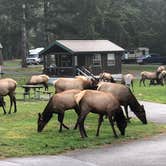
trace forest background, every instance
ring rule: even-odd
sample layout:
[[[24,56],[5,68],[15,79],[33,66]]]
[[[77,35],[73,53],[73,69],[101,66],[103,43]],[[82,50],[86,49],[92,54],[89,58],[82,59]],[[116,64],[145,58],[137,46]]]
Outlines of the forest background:
[[[3,46],[3,59],[9,59],[20,58],[22,55],[22,48],[31,49],[37,47],[45,47],[54,40],[61,39],[108,39],[126,49],[141,47],[146,47],[150,48],[150,51],[166,55],[166,5],[166,0],[90,0],[0,0],[0,41]]]

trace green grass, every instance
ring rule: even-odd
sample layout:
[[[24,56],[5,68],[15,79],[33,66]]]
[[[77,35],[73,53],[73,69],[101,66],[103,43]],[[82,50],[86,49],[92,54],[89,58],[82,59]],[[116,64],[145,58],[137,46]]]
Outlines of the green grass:
[[[47,102],[48,101],[27,101],[29,102],[17,101],[18,108],[18,112],[16,114],[6,115],[0,114],[0,119],[1,123],[0,130],[0,154],[1,158],[5,157],[24,156],[56,154],[61,153],[67,150],[79,149],[86,148],[92,148],[100,145],[116,143],[146,137],[166,131],[166,126],[162,126],[151,123],[147,125],[143,125],[140,121],[136,120],[132,120],[131,124],[128,125],[126,132],[126,136],[124,137],[121,136],[117,139],[114,138],[113,133],[111,127],[108,122],[108,119],[105,120],[101,128],[100,136],[95,138],[95,134],[97,126],[97,120],[98,116],[93,114],[89,114],[85,122],[86,129],[89,136],[87,139],[80,138],[80,134],[78,130],[73,130],[74,125],[76,120],[76,115],[74,111],[70,111],[66,112],[64,123],[70,127],[70,130],[66,130],[64,129],[62,133],[58,133],[59,125],[57,121],[57,117],[55,114],[48,124],[44,129],[43,133],[37,133],[37,113],[42,112]]]
[[[24,91],[20,86],[20,85],[25,83],[29,76],[37,72],[41,72],[41,65],[33,67],[30,66],[26,69],[20,69],[15,65],[21,63],[17,60],[11,62],[9,61],[4,64],[10,68],[4,68],[10,73],[3,75],[16,79],[18,82],[18,86],[16,90],[17,105],[18,111],[16,114],[12,113],[11,115],[3,115],[2,109],[1,107],[0,118],[1,123],[0,128],[0,158],[8,157],[21,156],[44,155],[49,155],[58,154],[68,150],[87,148],[92,148],[96,147],[100,145],[118,143],[127,141],[151,136],[157,134],[161,133],[166,132],[166,125],[160,125],[153,123],[148,123],[147,125],[143,125],[140,121],[136,119],[132,119],[126,130],[126,135],[123,137],[121,136],[117,139],[114,138],[113,133],[111,127],[108,122],[108,119],[105,119],[103,124],[101,128],[100,136],[95,138],[95,134],[97,126],[98,116],[94,114],[89,114],[85,122],[85,126],[89,137],[85,139],[80,139],[80,134],[78,130],[73,130],[74,125],[76,121],[76,114],[72,111],[67,111],[65,115],[64,123],[70,127],[70,130],[63,129],[62,133],[58,133],[59,125],[55,114],[42,133],[37,133],[37,116],[38,112],[42,112],[48,101],[40,100],[29,100],[23,101],[23,96],[19,93]],[[134,85],[135,93],[136,97],[140,100],[155,101],[155,102],[166,103],[165,95],[166,93],[166,88],[161,86],[141,87],[138,86],[138,81],[136,81]],[[156,69],[156,66],[123,65],[123,73],[128,73],[139,72],[143,70],[152,71]],[[7,96],[5,98],[7,105],[7,111],[9,106],[9,100]],[[54,91],[54,87],[50,86],[50,91]],[[9,72],[14,70],[15,74]]]
[[[21,65],[21,60],[19,59],[13,59],[15,60],[10,60],[4,61],[4,66],[7,67],[15,67]]]
[[[3,115],[2,111],[0,114],[0,119],[1,123],[0,128],[0,158],[9,157],[21,156],[44,155],[49,155],[58,154],[69,150],[87,148],[92,148],[96,147],[100,145],[118,143],[131,140],[136,139],[147,137],[157,134],[161,133],[166,132],[166,125],[159,125],[152,123],[148,123],[148,125],[143,125],[140,121],[136,119],[132,119],[131,123],[127,127],[125,136],[121,136],[117,139],[114,138],[112,130],[107,118],[105,119],[103,124],[101,128],[100,136],[96,138],[95,133],[97,128],[98,116],[94,114],[89,114],[85,122],[85,126],[89,137],[85,139],[80,138],[80,134],[78,130],[73,130],[74,125],[76,121],[77,117],[73,110],[67,111],[65,115],[64,123],[70,127],[70,130],[63,129],[62,133],[58,133],[59,125],[56,114],[53,117],[44,129],[42,133],[37,133],[37,123],[38,113],[43,111],[48,101],[31,99],[32,100],[21,101],[22,96],[16,93],[17,101],[18,112],[10,115]],[[8,97],[6,97],[7,111],[9,106]],[[23,90],[19,87],[16,92],[20,92]],[[55,89],[51,86],[50,89],[52,91]],[[119,133],[118,129],[115,130]]]
[[[149,65],[145,65],[133,64],[122,64],[122,73],[133,73],[134,74],[139,73],[143,71],[155,71],[156,70],[158,66],[161,66],[159,65],[154,64],[156,65],[152,64],[154,65],[151,64]]]
[[[142,84],[141,88],[139,85],[139,81],[135,81],[134,84],[134,93],[137,99],[141,100],[154,102],[166,104],[166,87],[164,86],[149,86],[149,82],[147,79],[146,83],[146,87],[145,88]]]

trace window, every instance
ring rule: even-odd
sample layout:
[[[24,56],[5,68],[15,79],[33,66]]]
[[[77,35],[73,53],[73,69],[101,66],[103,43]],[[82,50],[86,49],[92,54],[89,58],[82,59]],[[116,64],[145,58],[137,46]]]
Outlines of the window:
[[[111,66],[115,65],[115,54],[114,53],[110,53],[108,54],[107,55],[107,66]]]
[[[92,59],[93,65],[94,66],[101,66],[101,55],[99,54],[94,54],[93,57],[93,61]]]

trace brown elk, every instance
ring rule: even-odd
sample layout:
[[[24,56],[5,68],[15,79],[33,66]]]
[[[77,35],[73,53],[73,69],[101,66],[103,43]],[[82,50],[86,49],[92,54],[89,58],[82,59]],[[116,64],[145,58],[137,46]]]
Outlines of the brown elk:
[[[34,85],[43,84],[43,85],[45,88],[45,90],[48,90],[48,83],[49,77],[47,75],[43,74],[41,75],[36,75],[30,76],[32,77],[28,80],[26,84],[29,85]],[[27,87],[25,90],[27,92],[29,92],[30,88]]]
[[[111,73],[104,72],[99,74],[99,79],[100,81],[109,82],[114,82],[115,84],[115,81],[111,74]]]
[[[166,70],[165,66],[159,66],[157,69],[158,74],[159,73],[163,71],[164,70]]]
[[[111,93],[101,92],[94,90],[85,90],[76,95],[75,98],[78,105],[79,105],[80,113],[78,120],[80,134],[82,138],[87,137],[87,134],[84,127],[84,122],[86,117],[90,112],[94,113],[99,114],[98,126],[96,136],[100,135],[99,134],[100,127],[102,123],[104,114],[105,115],[108,116],[113,132],[115,137],[117,137],[117,134],[114,127],[114,121],[116,121],[118,127],[122,135],[125,135],[125,129],[127,125],[127,123],[125,119],[125,117],[121,108],[119,102]]]
[[[161,72],[158,77],[162,85],[166,84],[166,70],[165,70],[161,71]]]
[[[145,80],[150,80],[150,84],[153,84],[156,80],[158,83],[158,73],[156,72],[152,72],[145,71],[141,72],[140,76],[141,74],[141,78],[139,83],[140,87],[142,82],[143,82],[143,85],[146,86],[145,84]]]
[[[59,132],[63,131],[62,130],[62,126],[67,129],[70,129],[63,123],[64,115],[65,111],[69,109],[75,109],[75,113],[76,112],[78,116],[79,114],[79,110],[75,101],[74,95],[75,95],[82,91],[73,89],[72,90],[68,90],[57,94],[54,94],[50,99],[43,112],[38,114],[38,124],[37,131],[40,132],[42,131],[45,126],[49,121],[52,117],[53,113],[59,114],[58,115],[58,120],[60,123],[60,127]],[[77,127],[77,122],[74,128],[75,130]]]
[[[162,82],[162,81],[159,77],[160,74],[164,69],[165,71],[165,67],[163,66],[159,66],[155,72],[151,72],[145,71],[141,72],[141,77],[139,85],[141,86],[142,81],[145,87],[146,86],[145,83],[146,78],[148,80],[150,80],[150,84],[148,85],[152,85],[155,84],[155,80],[157,85],[158,84],[163,85]]]
[[[129,87],[129,89],[131,84],[131,86],[133,91],[134,91],[133,84],[135,78],[133,74],[128,73],[128,74],[123,75],[122,78],[121,83]]]
[[[10,78],[3,78],[5,79],[0,79],[0,95],[2,98],[1,106],[2,106],[4,113],[5,115],[6,113],[5,104],[3,100],[3,96],[7,96],[8,95],[10,99],[10,104],[9,113],[8,111],[9,115],[11,113],[11,109],[14,102],[14,112],[17,112],[16,101],[15,95],[15,91],[17,84],[18,83],[14,80]]]
[[[111,92],[118,100],[122,106],[124,106],[127,119],[129,122],[128,109],[128,105],[133,113],[141,120],[143,124],[147,124],[146,115],[145,110],[143,105],[140,105],[136,98],[133,94],[129,88],[121,84],[110,83],[104,82],[100,82],[97,90],[107,92]]]
[[[93,79],[86,79],[81,77],[77,77],[75,78],[60,78],[54,81],[53,83],[56,90],[56,94],[57,93],[67,90],[72,89],[81,89],[79,90],[88,89],[96,89],[97,87],[97,85],[98,81]]]

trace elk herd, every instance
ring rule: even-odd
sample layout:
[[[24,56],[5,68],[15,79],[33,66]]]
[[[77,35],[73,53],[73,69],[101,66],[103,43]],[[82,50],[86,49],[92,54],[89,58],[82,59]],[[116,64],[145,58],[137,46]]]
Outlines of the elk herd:
[[[130,122],[131,117],[129,117],[128,111],[128,107],[143,124],[147,124],[146,114],[144,106],[140,104],[136,98],[133,93],[133,84],[135,77],[131,74],[123,75],[121,83],[117,83],[114,79],[111,74],[106,72],[101,74],[96,78],[87,78],[83,76],[77,76],[73,78],[59,78],[53,82],[55,89],[55,93],[49,100],[42,113],[38,113],[37,130],[38,132],[42,132],[47,123],[48,123],[54,114],[58,114],[59,128],[59,132],[61,132],[63,128],[68,129],[70,128],[63,122],[65,113],[65,111],[69,111],[73,109],[77,115],[77,119],[75,121],[74,129],[79,128],[79,131],[82,138],[87,137],[84,123],[87,116],[90,112],[98,115],[98,124],[96,132],[96,136],[100,136],[99,135],[100,128],[104,119],[108,119],[115,137],[119,137],[114,126],[116,125],[122,135],[125,135],[125,131],[128,122]],[[4,100],[4,96],[10,96],[10,103],[9,114],[11,113],[11,109],[14,102],[14,112],[17,112],[15,92],[17,84],[17,82],[10,78],[2,78],[0,81],[0,105],[3,109],[5,115],[6,113],[5,104]],[[164,85],[166,80],[166,71],[164,66],[160,66],[153,72],[143,71],[140,75],[140,80],[139,84],[143,83],[145,87],[145,80],[150,80],[150,85],[157,84]],[[42,74],[44,75],[36,75],[31,77],[27,82],[28,85],[39,84],[43,84],[46,90],[48,90],[48,82],[49,76]],[[27,88],[26,91],[30,91]]]

